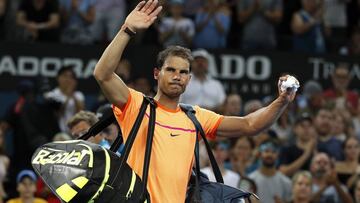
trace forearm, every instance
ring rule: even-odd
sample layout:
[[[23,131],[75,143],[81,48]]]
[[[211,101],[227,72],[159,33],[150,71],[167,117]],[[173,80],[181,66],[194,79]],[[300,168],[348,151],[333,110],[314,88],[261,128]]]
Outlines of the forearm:
[[[274,23],[279,23],[281,21],[282,17],[282,11],[280,10],[275,10],[273,11],[266,11],[264,14],[265,17],[270,21]]]
[[[24,13],[22,12],[18,12],[16,17],[16,21],[17,25],[21,26],[22,27],[27,27],[25,26],[29,23],[28,22],[26,18]]]
[[[279,170],[284,174],[288,176],[291,176],[301,168],[309,157],[310,153],[304,152],[305,153],[292,163],[287,165],[280,166]]]
[[[241,11],[242,12],[239,12],[238,18],[238,22],[241,23],[245,23],[248,19],[255,11],[255,7],[253,6],[249,8],[249,9]]]
[[[95,12],[94,8],[89,9],[87,12],[79,12],[80,16],[87,22],[85,23],[89,23],[89,24],[93,22],[95,19]]]
[[[326,188],[327,187],[322,187],[319,191],[312,195],[311,202],[320,202],[321,197]]]
[[[260,109],[246,116],[245,117],[249,125],[249,129],[251,130],[251,134],[255,135],[263,131],[271,126],[280,116],[287,107],[288,103],[285,98],[280,96],[269,105],[266,107]]]
[[[308,31],[314,26],[314,22],[312,21],[308,22],[304,22],[300,24],[293,25],[292,28],[293,32],[297,34],[302,34]]]
[[[98,62],[94,70],[94,74],[95,78],[99,81],[102,81],[109,80],[112,76],[118,64],[119,63],[124,50],[130,39],[130,36],[121,29],[117,34],[114,39],[105,50]]]
[[[127,102],[129,94],[129,90],[127,86],[119,76],[114,72],[119,63],[124,50],[130,38],[128,34],[123,31],[124,26],[118,33],[110,44],[106,49],[100,59],[95,68],[94,72],[94,76],[101,88],[104,94],[109,101],[111,103],[115,105],[120,108]]]
[[[48,21],[44,23],[39,23],[38,26],[39,29],[50,29],[58,27],[60,22],[59,17],[57,14],[52,14],[52,15],[49,20],[50,21]]]
[[[226,31],[225,30],[223,26],[216,17],[217,16],[214,16],[215,26],[218,32],[222,34]]]
[[[334,184],[334,186],[337,192],[338,193],[340,198],[343,203],[351,203],[353,202],[351,196],[341,188],[341,186],[339,182],[338,182]]]
[[[355,174],[350,177],[347,181],[346,185],[348,188],[352,188],[359,176],[356,172]]]
[[[83,102],[78,100],[74,97],[76,109],[76,112],[78,112],[84,109],[84,103]]]
[[[204,21],[196,25],[196,30],[197,32],[201,32],[209,22],[209,18]]]

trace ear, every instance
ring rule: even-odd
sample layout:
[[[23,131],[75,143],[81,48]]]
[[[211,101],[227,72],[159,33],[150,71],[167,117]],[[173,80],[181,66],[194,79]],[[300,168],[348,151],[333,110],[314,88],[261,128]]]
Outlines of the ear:
[[[154,68],[153,72],[154,74],[154,79],[157,80],[158,80],[159,74],[160,74],[160,70],[158,68]]]

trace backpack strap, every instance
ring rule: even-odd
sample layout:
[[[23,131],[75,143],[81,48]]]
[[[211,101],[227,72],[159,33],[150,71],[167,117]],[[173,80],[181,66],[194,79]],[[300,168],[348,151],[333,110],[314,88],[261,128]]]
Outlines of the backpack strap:
[[[194,109],[192,105],[184,104],[180,104],[180,107],[190,119],[193,123],[195,126],[197,135],[200,133],[201,136],[204,141],[211,165],[217,182],[222,183],[224,183],[219,167],[215,159],[210,146],[208,142],[204,131],[201,125],[195,115],[196,111]],[[199,150],[198,143],[199,141],[197,136],[196,141],[195,154],[195,158],[199,160]],[[196,168],[197,168],[201,167],[198,164],[199,161],[196,161]],[[197,171],[197,176],[199,176],[199,172],[201,171]]]
[[[114,114],[104,114],[104,115],[100,120],[90,127],[88,131],[84,134],[77,139],[83,140],[86,140],[93,136],[97,135],[99,133],[108,126],[115,121],[116,121]]]
[[[148,97],[143,98],[149,101],[150,105],[150,112],[148,128],[147,135],[147,139],[145,153],[144,160],[143,175],[142,179],[143,183],[143,186],[140,199],[144,201],[146,200],[146,188],[148,179],[148,175],[150,162],[152,147],[155,126],[156,116],[156,108],[157,106],[153,98],[149,97]]]

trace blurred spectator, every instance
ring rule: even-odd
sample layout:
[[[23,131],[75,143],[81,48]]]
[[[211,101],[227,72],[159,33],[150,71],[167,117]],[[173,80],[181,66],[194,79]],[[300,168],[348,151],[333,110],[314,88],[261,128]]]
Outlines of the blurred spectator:
[[[60,133],[55,134],[53,138],[54,143],[56,141],[65,141],[72,140],[72,137],[66,133],[62,132],[58,132]]]
[[[280,172],[276,167],[276,162],[278,158],[279,152],[279,147],[274,141],[270,140],[261,144],[260,149],[260,157],[262,165],[259,169],[249,175],[250,178],[254,180],[257,186],[257,193],[260,198],[260,202],[265,203],[275,203],[285,201],[289,201],[291,197],[291,180]]]
[[[198,105],[203,108],[208,108],[206,109],[214,110],[220,108],[224,101],[226,96],[224,88],[218,80],[214,79],[208,74],[209,62],[208,60],[210,56],[208,52],[204,49],[200,49],[193,52],[194,60],[191,67],[192,75],[191,79],[185,91],[180,98],[180,102],[194,105]]]
[[[122,154],[121,153],[124,147],[121,130],[119,125],[116,120],[115,121],[99,133],[99,134],[103,136],[105,140],[110,144],[108,145],[112,145],[118,136],[122,136],[121,137],[120,143],[122,143],[119,148],[118,150],[118,154]],[[113,114],[111,104],[104,104],[97,109],[96,114],[96,115],[99,120],[106,116],[106,117],[112,114]]]
[[[337,177],[337,175],[333,165],[330,160],[329,156],[324,153],[318,153],[313,157],[311,165],[311,171],[313,178],[313,184],[312,189],[313,193],[313,197],[312,201],[319,203],[352,203],[351,197],[348,192],[347,188],[341,184]]]
[[[282,8],[283,14],[282,19],[280,24],[278,28],[278,36],[279,42],[278,42],[280,50],[290,50],[292,46],[292,37],[293,33],[291,29],[291,23],[292,17],[296,11],[297,12],[301,7],[301,1],[303,0],[282,0],[283,4],[283,10]]]
[[[4,186],[4,182],[6,181],[8,170],[10,165],[10,161],[9,157],[5,154],[5,148],[4,150],[5,144],[5,136],[1,129],[0,130],[0,202],[4,202],[3,201],[7,196]]]
[[[35,195],[44,199],[48,203],[61,203],[61,201],[57,197],[44,182],[41,178],[39,178],[36,183],[36,191]]]
[[[254,151],[255,145],[254,141],[249,137],[243,137],[236,139],[238,140],[233,141],[234,145],[232,146],[230,158],[231,165],[231,169],[242,177],[246,177],[252,172],[257,169],[257,165],[255,163]]]
[[[15,130],[14,134],[16,134],[16,130],[21,130],[16,127],[20,118],[19,117],[23,110],[25,104],[29,101],[33,101],[35,98],[35,89],[34,84],[32,81],[28,80],[21,80],[17,85],[16,90],[18,94],[18,97],[16,101],[12,104],[10,106],[6,111],[5,116],[2,122],[1,123],[1,130],[3,130],[3,133],[7,133],[5,132],[10,128],[14,129]]]
[[[194,24],[192,20],[183,16],[183,0],[169,0],[170,8],[170,17],[164,17],[161,21],[159,28],[160,35],[159,36],[161,44],[165,47],[172,45],[178,45],[187,47],[191,47],[192,43],[192,39],[195,33]]]
[[[59,0],[60,5],[60,9],[63,22],[63,28],[61,36],[61,42],[69,44],[80,44],[84,45],[93,43],[93,38],[91,32],[91,26],[95,19],[95,0]]]
[[[135,80],[134,78],[133,87],[134,89],[148,96],[154,97],[155,95],[154,91],[153,90],[152,86],[148,78],[149,77],[143,76],[138,76]]]
[[[243,30],[241,44],[242,49],[247,50],[271,50],[275,49],[277,45],[276,34],[275,28],[276,24],[280,22],[282,18],[282,0],[240,0],[238,6],[238,20],[243,26]]]
[[[17,198],[11,199],[6,203],[48,203],[44,199],[38,198],[34,196],[34,195],[36,191],[36,184],[37,178],[34,172],[30,170],[22,170],[17,176],[17,190],[19,193],[19,197]]]
[[[323,89],[320,83],[316,81],[312,80],[310,80],[305,83],[303,87],[303,91],[301,95],[297,95],[297,98],[296,98],[298,109],[300,113],[305,112],[309,113],[311,115],[315,115],[318,109],[322,107],[325,101],[323,97]]]
[[[279,163],[279,170],[284,174],[291,177],[295,173],[300,170],[309,170],[310,168],[311,159],[316,149],[316,142],[315,131],[313,126],[311,117],[307,114],[303,113],[297,119],[294,125],[293,129],[295,136],[295,143],[285,146],[281,150]]]
[[[122,58],[119,63],[115,71],[116,74],[128,85],[129,85],[131,81],[132,73],[131,75],[132,66],[131,62],[127,59]]]
[[[13,146],[16,146],[16,151],[15,149],[12,158],[18,161],[11,162],[9,173],[11,182],[10,183],[9,189],[15,188],[15,182],[16,176],[19,171],[25,167],[30,167],[27,158],[31,157],[24,157],[25,153],[29,153],[24,148],[26,145],[23,138],[24,130],[22,124],[20,121],[23,110],[26,105],[31,102],[35,99],[35,90],[33,82],[27,80],[23,80],[18,83],[16,88],[18,95],[18,97],[15,102],[10,105],[6,110],[4,118],[1,124],[1,129],[4,137],[7,132],[12,130]],[[10,194],[16,191],[10,191],[6,191]]]
[[[250,100],[245,103],[244,106],[244,115],[247,115],[254,112],[259,109],[263,107],[263,105],[261,101],[259,100],[253,99],[255,100]]]
[[[94,40],[98,42],[104,39],[109,42],[113,39],[119,30],[125,19],[126,9],[126,0],[96,0],[95,7],[95,13],[96,13],[94,22],[91,28],[93,35]]]
[[[59,117],[59,123],[60,129],[64,132],[68,132],[68,129],[66,125],[67,120],[71,117],[76,113],[83,109],[84,109],[84,102],[85,98],[82,92],[76,90],[77,86],[77,80],[75,72],[71,66],[64,66],[58,71],[57,76],[57,80],[58,86],[50,91],[45,93],[45,98],[51,98],[57,101],[62,104],[61,111]]]
[[[289,203],[311,203],[312,189],[312,178],[311,174],[307,171],[298,171],[294,176],[292,180],[292,201]]]
[[[241,115],[242,107],[242,99],[240,95],[236,93],[234,93],[227,95],[227,96],[224,103],[223,115],[232,116],[239,116]]]
[[[360,27],[356,27],[358,28],[354,28],[353,32],[351,34],[351,38],[349,42],[348,41],[347,46],[342,47],[340,50],[340,54],[344,55],[355,56],[360,56]]]
[[[358,101],[358,106],[356,114],[353,115],[352,120],[352,125],[354,128],[354,133],[357,138],[360,139],[360,98]]]
[[[355,202],[353,203],[360,203],[360,178],[358,178],[355,184],[354,200]]]
[[[351,132],[350,128],[350,124],[343,115],[343,114],[340,113],[341,110],[335,109],[334,112],[334,118],[332,126],[332,130],[331,134],[342,143],[349,137]]]
[[[229,154],[229,144],[225,142],[220,141],[215,143],[213,147],[213,151],[215,159],[219,166],[222,175],[224,180],[224,184],[235,188],[239,187],[240,175],[231,170],[225,168],[224,166],[225,162],[228,158]],[[207,175],[210,181],[216,182],[215,176],[214,174],[211,166],[203,168],[200,171]]]
[[[207,0],[184,0],[184,14],[192,19],[195,19],[195,16],[198,11],[205,5],[205,1]]]
[[[57,1],[51,0],[22,0],[16,16],[16,24],[25,29],[24,35],[26,40],[35,41],[58,41],[58,29],[60,22],[59,9]]]
[[[34,84],[31,81],[25,80],[20,82],[18,86],[19,98],[9,109],[5,118],[5,128],[12,129],[13,131],[13,141],[15,148],[12,159],[17,161],[12,162],[10,168],[10,184],[15,184],[15,178],[17,173],[24,168],[31,168],[31,157],[36,148],[43,144],[51,141],[53,135],[59,131],[56,114],[57,110],[51,101],[47,100],[35,100],[36,97]],[[16,187],[13,185],[15,187],[9,187],[10,189]],[[10,193],[15,191],[10,191]]]
[[[263,107],[261,100],[255,99],[247,101],[244,105],[244,114],[245,116],[254,112],[259,109]],[[254,143],[255,141],[255,146],[257,147],[270,138],[275,138],[278,136],[271,130],[267,130],[269,131],[264,131],[253,137]]]
[[[239,188],[252,193],[255,194],[257,194],[257,190],[256,183],[251,179],[247,177],[241,177],[239,184]],[[254,203],[258,202],[259,201],[255,201]],[[253,203],[253,201],[250,202]]]
[[[345,185],[349,188],[353,188],[354,185],[356,180],[360,174],[359,155],[360,151],[359,146],[359,141],[354,137],[350,137],[345,140],[343,147],[345,158],[345,160],[336,162],[335,167],[335,169],[338,175],[338,177],[341,183]]]
[[[227,35],[229,31],[231,23],[231,14],[229,8],[220,4],[219,0],[207,0],[204,6],[196,15],[195,21],[196,33],[193,44],[195,48],[200,48],[213,49],[224,48],[226,47]]]
[[[318,138],[317,147],[318,152],[323,152],[330,156],[331,158],[335,158],[337,160],[343,160],[342,142],[336,139],[331,133],[334,116],[333,112],[329,109],[324,107],[318,111],[314,118],[314,124]]]
[[[296,13],[294,15],[292,19],[292,24],[291,26],[294,33],[293,42],[293,47],[294,51],[299,51],[309,53],[322,53],[326,52],[324,32],[323,21],[322,22],[323,13],[323,9],[322,0],[302,0],[302,9]]]
[[[292,122],[289,108],[287,108],[279,118],[271,127],[270,129],[276,133],[277,137],[281,143],[287,143],[290,138],[290,136],[292,129]]]
[[[336,68],[334,72],[332,74],[332,84],[333,86],[329,89],[325,90],[324,94],[323,95],[326,99],[331,101],[335,103],[336,108],[340,109],[349,110],[351,113],[356,114],[358,105],[358,102],[359,96],[357,92],[349,90],[349,85],[351,81],[351,76],[347,65],[345,64],[339,64]]]
[[[360,1],[358,0],[349,0],[347,4],[347,31],[348,35],[353,32],[354,28],[360,26]]]
[[[6,27],[6,23],[5,20],[7,15],[8,9],[9,11],[8,7],[8,3],[7,1],[9,0],[0,0],[0,40],[1,40],[5,39],[6,35],[6,31],[7,31]]]
[[[67,124],[70,130],[70,132],[73,137],[73,139],[77,139],[86,133],[90,128],[92,126],[98,121],[98,119],[95,114],[89,111],[80,111],[68,120]],[[109,148],[109,144],[108,142],[104,140],[104,135],[100,133],[96,135],[89,138],[88,141],[97,144],[101,145],[107,148]]]
[[[345,42],[347,35],[347,23],[346,8],[346,4],[351,0],[323,0],[324,2],[324,22],[331,30],[331,34],[330,41],[332,50],[338,50],[341,45]]]

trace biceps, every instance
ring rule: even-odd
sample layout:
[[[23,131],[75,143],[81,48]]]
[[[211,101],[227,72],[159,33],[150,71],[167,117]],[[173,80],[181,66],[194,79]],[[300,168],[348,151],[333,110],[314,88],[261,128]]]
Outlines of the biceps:
[[[249,124],[247,120],[243,117],[234,117],[226,116],[222,121],[219,126],[217,132],[217,134],[225,136],[232,135],[247,135],[249,132]]]

